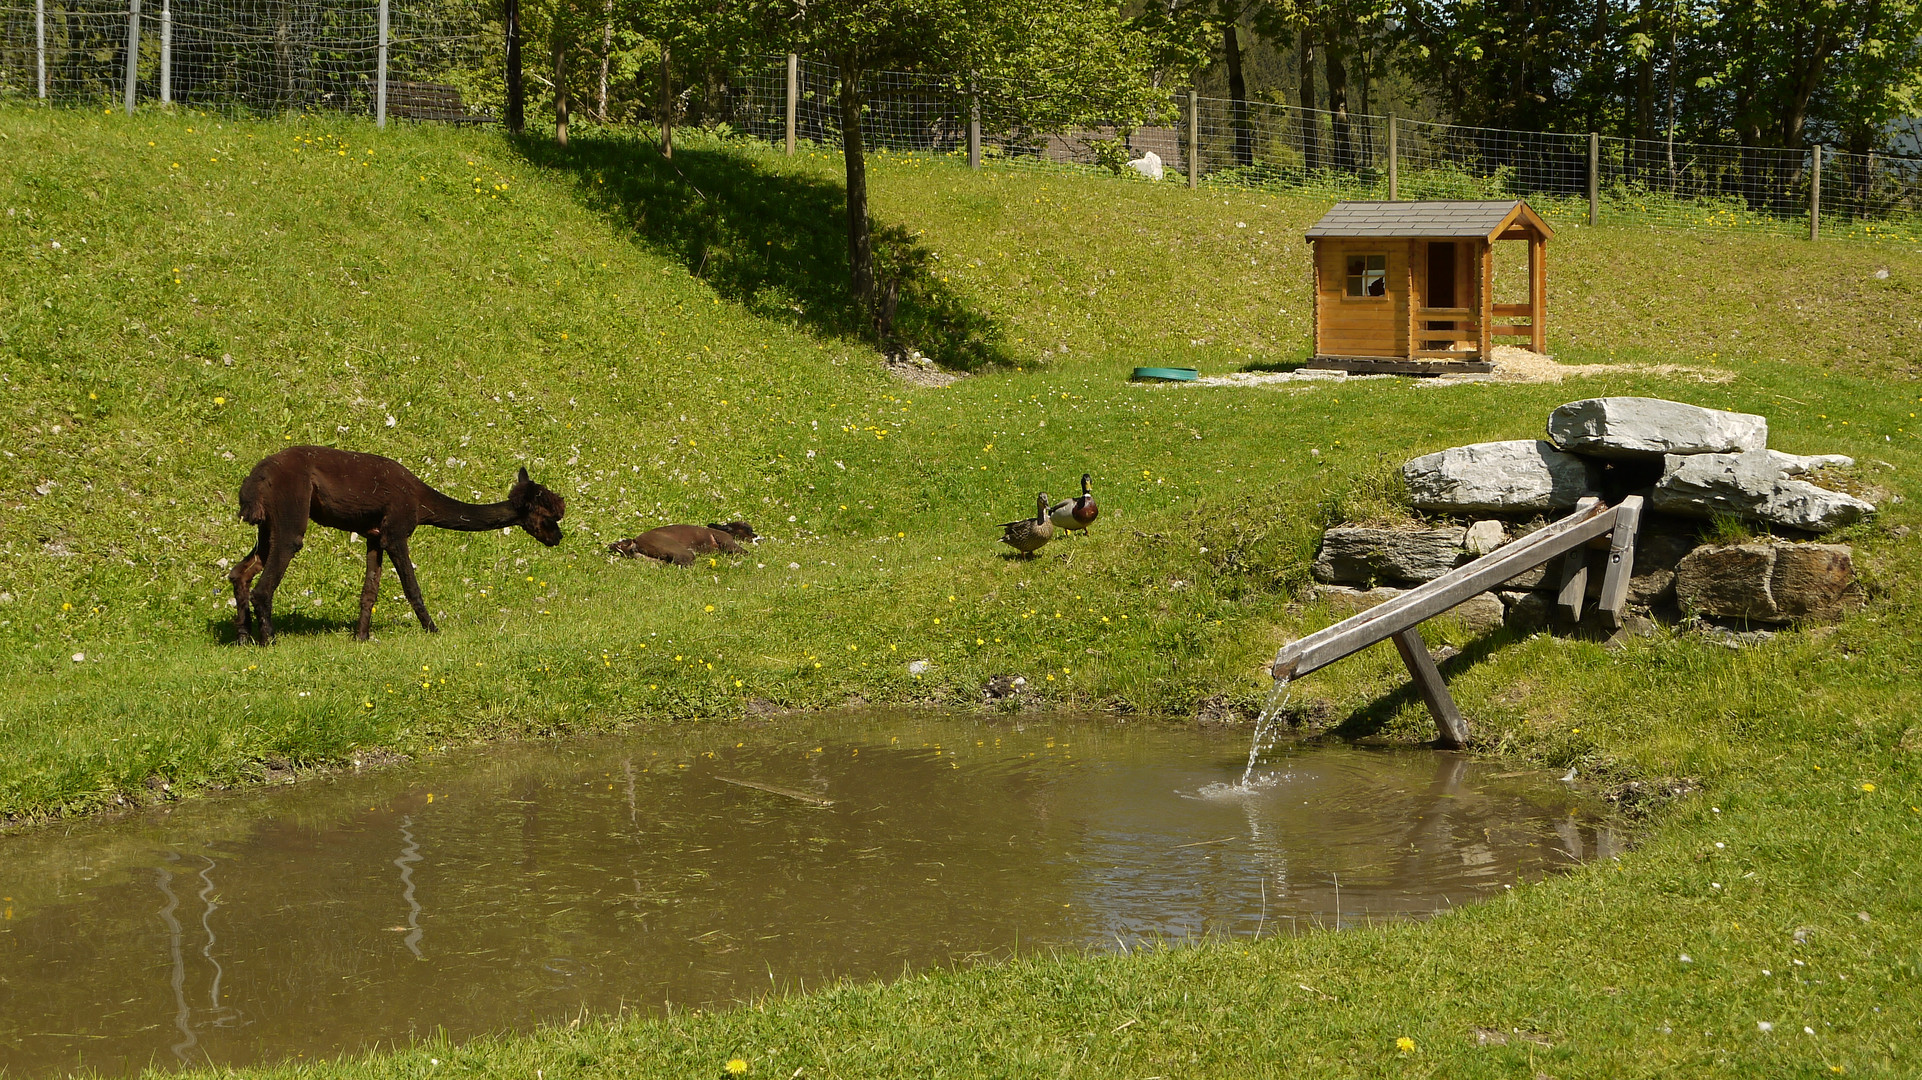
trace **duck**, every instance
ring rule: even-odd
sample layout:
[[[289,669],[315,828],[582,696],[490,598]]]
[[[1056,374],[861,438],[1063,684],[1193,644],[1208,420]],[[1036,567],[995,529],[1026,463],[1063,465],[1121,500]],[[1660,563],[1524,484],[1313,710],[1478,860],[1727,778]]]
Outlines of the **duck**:
[[[1004,531],[1002,542],[1025,554],[1032,554],[1051,540],[1055,532],[1055,527],[1048,517],[1048,495],[1044,492],[1038,494],[1036,514],[1032,519],[1022,519],[1001,524]]]
[[[1081,495],[1077,498],[1063,501],[1049,508],[1048,516],[1055,528],[1082,533],[1099,516],[1099,507],[1090,492],[1091,474],[1084,473],[1081,478]]]

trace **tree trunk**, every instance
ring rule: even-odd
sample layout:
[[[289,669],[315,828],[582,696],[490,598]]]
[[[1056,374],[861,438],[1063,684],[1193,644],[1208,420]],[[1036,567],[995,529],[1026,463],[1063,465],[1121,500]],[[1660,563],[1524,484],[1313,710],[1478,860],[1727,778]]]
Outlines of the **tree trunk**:
[[[843,63],[838,98],[844,153],[847,199],[846,203],[851,294],[861,312],[871,319],[875,312],[875,281],[868,212],[862,118],[863,99],[859,87],[861,72]]]
[[[1223,46],[1231,105],[1231,127],[1233,147],[1233,160],[1237,166],[1253,165],[1253,132],[1249,122],[1245,83],[1242,66],[1242,49],[1239,43],[1239,27],[1231,21],[1223,29]]]
[[[567,47],[557,18],[557,24],[551,37],[555,97],[556,137],[558,145],[567,146],[568,140],[569,108],[570,104],[566,72]]]
[[[1325,67],[1331,117],[1332,153],[1334,168],[1351,171],[1358,163],[1354,147],[1352,128],[1348,113],[1348,83],[1346,63],[1340,49],[1331,44],[1325,50]]]
[[[504,10],[506,61],[506,126],[511,133],[520,134],[524,131],[525,95],[521,55],[521,28],[519,16],[519,0],[504,0]]]
[[[674,120],[674,103],[672,91],[671,59],[668,47],[663,41],[661,49],[659,88],[659,112],[660,146],[663,156],[672,159],[672,132]]]
[[[608,105],[612,31],[613,27],[613,0],[604,0],[603,7],[604,15],[603,38],[601,48],[597,103],[597,119],[604,124],[608,122]]]
[[[1299,91],[1301,114],[1302,151],[1304,168],[1312,172],[1322,168],[1322,152],[1318,117],[1314,114],[1317,100],[1314,71],[1316,54],[1314,31],[1310,26],[1304,26],[1299,30],[1298,43]]]

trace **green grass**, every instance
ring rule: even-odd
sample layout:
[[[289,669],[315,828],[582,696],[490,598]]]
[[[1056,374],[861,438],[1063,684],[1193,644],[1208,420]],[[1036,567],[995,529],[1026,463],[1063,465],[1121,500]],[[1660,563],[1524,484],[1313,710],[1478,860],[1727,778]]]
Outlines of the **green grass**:
[[[1326,205],[1251,192],[877,156],[873,192],[913,340],[978,375],[942,390],[908,386],[885,372],[838,293],[837,160],[683,141],[670,167],[639,143],[590,135],[566,150],[483,131],[0,109],[0,419],[8,433],[0,512],[0,813],[27,820],[173,796],[374,752],[421,754],[452,743],[739,717],[756,699],[795,708],[867,702],[974,702],[991,674],[1027,674],[1040,705],[1183,717],[1205,698],[1257,699],[1259,665],[1279,643],[1333,617],[1293,599],[1328,518],[1381,509],[1387,474],[1406,457],[1473,440],[1527,436],[1563,400],[1640,393],[1768,414],[1773,447],[1858,456],[1851,484],[1882,489],[1884,513],[1848,532],[1873,599],[1863,614],[1738,652],[1666,633],[1619,650],[1545,637],[1473,639],[1444,620],[1426,631],[1469,649],[1445,670],[1483,750],[1615,780],[1691,777],[1701,784],[1633,854],[1425,924],[1123,958],[1052,957],[660,1021],[625,1019],[305,1069],[348,1075],[421,1075],[430,1056],[472,1071],[558,1076],[713,1074],[738,1054],[760,1075],[1526,1075],[1905,1075],[1913,1072],[1919,894],[1902,856],[1918,839],[1918,557],[1913,543],[1922,253],[1906,247],[1609,227],[1565,227],[1550,247],[1551,349],[1568,361],[1684,364],[1721,370],[1719,383],[1626,367],[1562,384],[1435,386],[1390,379],[1285,389],[1146,388],[1123,381],[1136,363],[1197,365],[1209,373],[1292,364],[1308,353],[1305,228]],[[296,441],[388,453],[457,497],[496,500],[519,465],[569,499],[566,543],[423,530],[412,547],[442,635],[422,634],[387,577],[370,646],[351,641],[361,557],[340,535],[316,529],[280,591],[283,637],[272,649],[234,649],[224,571],[251,544],[234,493],[254,460]],[[1433,731],[1391,653],[1378,648],[1306,679],[1295,700],[1323,700],[1332,733],[1414,742]],[[602,545],[657,523],[739,517],[771,536],[748,555],[683,570],[607,559]],[[1066,495],[1083,470],[1095,474],[1102,522],[1029,563],[998,556],[994,524],[1022,513],[1037,488]],[[1474,1028],[1535,1031],[1546,1041],[1479,1046]]]

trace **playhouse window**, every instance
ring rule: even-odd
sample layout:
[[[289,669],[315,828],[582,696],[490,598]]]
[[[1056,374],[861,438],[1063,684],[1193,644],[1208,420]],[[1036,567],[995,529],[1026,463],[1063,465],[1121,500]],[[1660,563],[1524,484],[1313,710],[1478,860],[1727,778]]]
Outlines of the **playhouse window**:
[[[1386,255],[1352,255],[1347,257],[1346,295],[1352,297],[1381,297],[1386,295]]]

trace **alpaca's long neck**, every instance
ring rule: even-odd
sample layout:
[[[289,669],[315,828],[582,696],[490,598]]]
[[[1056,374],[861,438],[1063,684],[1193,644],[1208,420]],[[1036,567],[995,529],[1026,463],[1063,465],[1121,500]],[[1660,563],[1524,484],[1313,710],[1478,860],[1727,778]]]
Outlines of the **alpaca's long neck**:
[[[420,523],[446,529],[460,531],[482,531],[519,524],[520,518],[510,503],[505,501],[491,504],[471,504],[459,501],[423,484],[425,491],[421,500]]]

